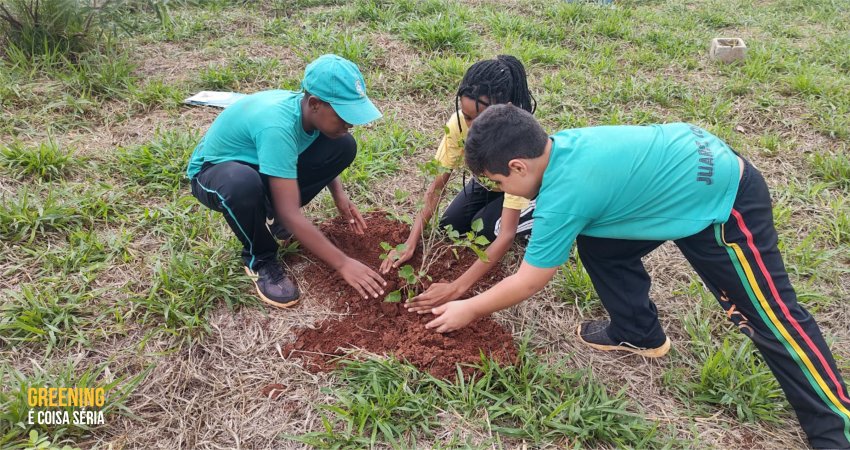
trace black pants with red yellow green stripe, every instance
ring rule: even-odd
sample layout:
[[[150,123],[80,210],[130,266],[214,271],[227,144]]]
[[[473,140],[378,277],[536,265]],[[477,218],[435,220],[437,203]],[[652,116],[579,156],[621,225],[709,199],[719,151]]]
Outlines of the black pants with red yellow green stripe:
[[[674,241],[736,326],[754,342],[786,394],[813,448],[850,448],[850,398],[832,355],[814,318],[799,304],[786,272],[777,244],[778,238],[774,227],[770,195],[765,181],[756,168],[746,163],[731,215],[726,223],[710,226],[699,233]],[[613,340],[643,347],[658,347],[666,338],[658,320],[656,307],[649,298],[650,279],[640,259],[664,242],[660,241],[642,241],[598,238],[579,236],[577,242],[579,254],[611,319],[609,334]]]

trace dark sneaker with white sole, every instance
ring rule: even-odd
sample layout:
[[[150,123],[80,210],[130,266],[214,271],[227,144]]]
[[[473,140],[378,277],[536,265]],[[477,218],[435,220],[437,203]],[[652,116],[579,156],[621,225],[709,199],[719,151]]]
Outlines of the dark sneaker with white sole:
[[[661,357],[667,354],[671,347],[671,342],[669,338],[665,336],[665,341],[661,346],[654,348],[639,347],[626,342],[618,342],[611,339],[608,334],[607,330],[610,324],[610,320],[597,320],[584,322],[580,324],[577,330],[577,335],[580,341],[595,349],[605,351],[626,351],[650,358],[656,358]]]
[[[273,237],[277,240],[281,242],[285,242],[291,239],[293,235],[289,231],[284,228],[282,224],[276,221],[274,217],[267,217],[265,223],[268,230]]]
[[[276,307],[283,308],[287,308],[297,304],[300,294],[298,288],[286,274],[279,261],[270,261],[262,264],[255,271],[246,266],[245,270],[249,277],[254,281],[258,294],[262,301]]]

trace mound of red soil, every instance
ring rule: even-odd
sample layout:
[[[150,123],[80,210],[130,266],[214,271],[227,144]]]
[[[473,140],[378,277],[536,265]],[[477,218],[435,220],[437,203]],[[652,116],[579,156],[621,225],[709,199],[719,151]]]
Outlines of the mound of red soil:
[[[296,340],[284,349],[284,354],[306,359],[309,370],[324,371],[333,368],[332,360],[354,348],[361,349],[377,354],[392,355],[438,377],[451,378],[456,377],[456,363],[479,364],[481,352],[505,365],[515,363],[517,355],[515,346],[510,334],[490,318],[482,318],[457,331],[441,335],[423,326],[435,316],[408,312],[401,303],[385,303],[382,298],[365,300],[333,270],[313,256],[308,255],[315,263],[310,265],[304,273],[308,285],[300,287],[314,298],[323,299],[336,312],[344,314],[341,320],[326,320],[315,329],[301,329],[296,332]],[[388,219],[383,213],[373,213],[365,217],[368,227],[366,235],[362,236],[354,234],[347,223],[338,218],[321,225],[320,229],[335,245],[347,254],[376,269],[380,266],[381,242],[396,244],[405,240],[409,232],[408,226]],[[449,251],[435,264],[430,267],[429,274],[434,281],[454,280],[474,262],[476,257],[471,251],[460,251],[458,259]],[[501,270],[493,270],[473,287],[473,291],[488,287],[502,278]],[[384,277],[388,284],[386,293],[398,288],[399,279],[393,270]],[[422,258],[420,245],[409,264],[418,269]],[[465,367],[464,371],[468,376],[473,369]]]

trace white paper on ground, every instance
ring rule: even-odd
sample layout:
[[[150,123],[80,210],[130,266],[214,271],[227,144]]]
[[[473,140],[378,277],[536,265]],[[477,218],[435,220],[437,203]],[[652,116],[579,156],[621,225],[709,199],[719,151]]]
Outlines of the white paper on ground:
[[[233,104],[240,99],[246,96],[247,94],[232,92],[206,91],[202,91],[184,100],[184,103],[192,105],[209,106],[221,108],[225,108]]]

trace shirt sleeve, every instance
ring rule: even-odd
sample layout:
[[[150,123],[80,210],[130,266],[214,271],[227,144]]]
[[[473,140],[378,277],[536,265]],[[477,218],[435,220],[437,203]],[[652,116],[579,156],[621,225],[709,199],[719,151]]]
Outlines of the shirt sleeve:
[[[573,242],[582,229],[591,221],[584,217],[571,214],[561,214],[544,211],[536,210],[530,240],[524,258],[527,263],[538,268],[550,268],[559,266],[568,260]]]
[[[287,130],[277,127],[272,127],[264,129],[257,133],[254,139],[257,150],[259,172],[267,175],[282,178],[297,179],[297,168],[298,152],[296,142],[293,136]]]
[[[528,207],[531,201],[525,198],[505,193],[503,201],[503,208],[512,209],[521,211]]]
[[[461,167],[465,164],[464,159],[464,148],[465,130],[461,128],[458,123],[458,114],[455,112],[445,125],[445,133],[438,148],[435,158],[443,167],[451,169],[456,169]]]

